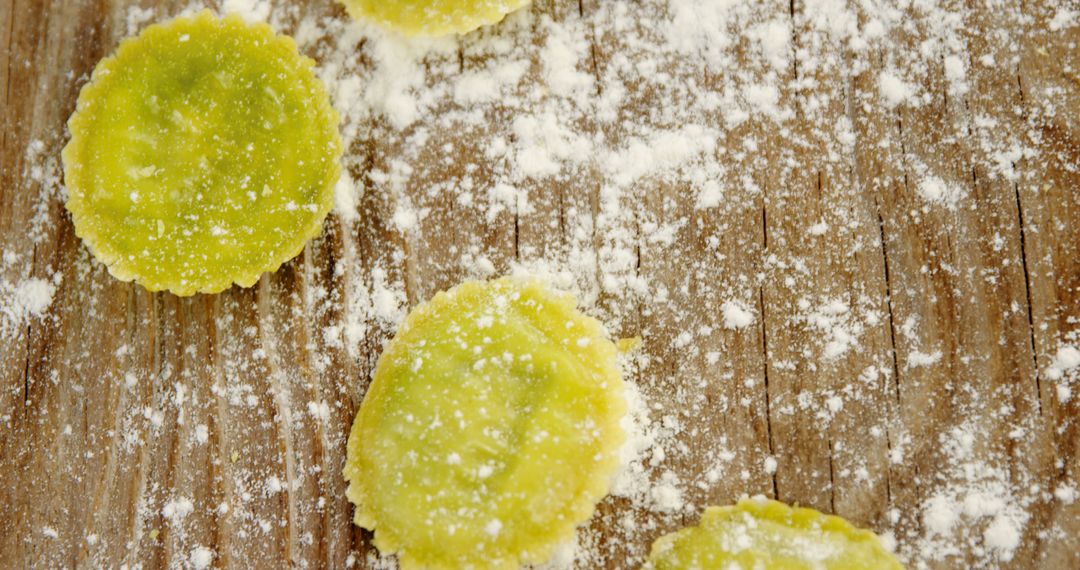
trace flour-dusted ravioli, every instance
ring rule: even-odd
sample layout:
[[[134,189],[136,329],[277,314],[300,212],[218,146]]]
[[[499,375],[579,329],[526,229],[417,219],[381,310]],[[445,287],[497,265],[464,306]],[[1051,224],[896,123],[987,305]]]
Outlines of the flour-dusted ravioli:
[[[515,568],[521,563],[543,562],[558,544],[572,537],[575,526],[587,520],[608,490],[624,435],[619,422],[627,410],[614,347],[599,322],[576,311],[574,297],[553,291],[536,281],[502,279],[489,282],[468,282],[438,295],[412,311],[380,358],[373,380],[352,427],[344,475],[349,482],[347,496],[356,506],[355,524],[375,531],[375,544],[384,554],[397,553],[404,569]]]
[[[482,26],[499,22],[508,14],[529,4],[531,0],[341,0],[353,18],[369,20],[409,36],[438,36],[456,33],[466,33]]]
[[[903,569],[895,557],[884,548],[876,535],[870,531],[856,528],[840,517],[823,514],[813,509],[790,507],[786,504],[759,497],[740,501],[736,506],[710,507],[703,513],[699,524],[659,538],[653,545],[647,567],[656,570],[702,570],[736,568],[751,570],[898,570]]]
[[[149,27],[137,37],[123,41],[114,55],[101,61],[81,93],[69,126],[72,138],[63,153],[69,208],[77,233],[117,279],[136,281],[152,291],[167,289],[179,295],[219,291],[235,283],[250,287],[264,271],[273,271],[300,252],[307,241],[318,233],[330,208],[342,149],[334,113],[323,85],[312,72],[313,61],[299,55],[292,39],[276,35],[266,24],[248,24],[237,16],[219,18],[207,11]]]

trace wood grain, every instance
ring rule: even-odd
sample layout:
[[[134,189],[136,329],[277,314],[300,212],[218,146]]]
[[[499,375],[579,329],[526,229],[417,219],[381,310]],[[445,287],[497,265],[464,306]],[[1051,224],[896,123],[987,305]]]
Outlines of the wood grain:
[[[92,67],[129,33],[129,0],[11,0],[0,8],[0,85],[4,94],[0,164],[0,250],[16,262],[0,264],[0,279],[11,283],[35,276],[58,284],[48,313],[0,336],[0,566],[28,568],[91,567],[183,567],[195,547],[210,548],[220,568],[379,568],[370,533],[354,527],[340,474],[347,434],[393,320],[378,312],[388,303],[403,311],[487,267],[496,275],[540,262],[576,268],[577,285],[616,335],[644,340],[631,372],[656,421],[678,427],[663,466],[683,482],[684,511],[660,514],[618,496],[604,500],[587,531],[598,555],[580,567],[632,568],[656,536],[694,521],[700,508],[758,493],[836,513],[894,537],[913,568],[985,567],[988,559],[974,527],[944,560],[918,545],[927,532],[921,514],[928,499],[972,482],[947,442],[959,432],[975,434],[970,458],[1010,488],[1029,490],[1022,542],[1001,568],[1080,568],[1080,503],[1053,499],[1054,490],[1080,479],[1080,397],[1063,402],[1045,373],[1061,343],[1080,326],[1080,29],[1048,30],[1060,1],[942,2],[964,18],[956,24],[968,89],[957,91],[941,60],[927,61],[919,46],[939,35],[941,23],[915,5],[901,8],[895,40],[866,54],[826,33],[817,2],[772,0],[741,5],[739,23],[776,22],[790,27],[793,47],[783,68],[774,68],[738,33],[727,75],[692,57],[664,59],[672,92],[630,82],[615,112],[634,123],[598,119],[605,81],[650,49],[651,20],[667,16],[668,2],[652,0],[633,5],[645,18],[628,21],[611,2],[536,0],[529,19],[461,41],[457,52],[433,52],[422,62],[433,85],[499,61],[524,61],[526,84],[544,82],[543,51],[555,22],[578,34],[593,56],[578,69],[594,79],[595,93],[576,104],[573,131],[617,146],[639,135],[638,126],[676,128],[660,110],[687,84],[717,93],[747,76],[776,74],[779,106],[793,114],[782,122],[758,112],[728,129],[722,109],[701,116],[703,124],[724,131],[706,160],[723,168],[718,207],[699,208],[697,190],[684,180],[652,175],[621,186],[592,162],[557,175],[520,180],[530,203],[494,207],[498,197],[475,191],[485,208],[463,207],[454,188],[489,182],[499,168],[478,141],[515,137],[515,119],[559,102],[540,96],[524,108],[493,106],[478,125],[455,122],[452,103],[442,102],[403,131],[377,116],[359,126],[345,165],[360,189],[357,220],[334,214],[301,256],[250,288],[182,299],[113,280],[75,237],[57,188],[65,122]],[[922,104],[891,107],[880,96],[880,76],[895,71],[918,80]],[[304,17],[345,18],[340,6],[316,0],[282,7],[280,25],[290,33]],[[926,205],[918,186],[929,177],[960,190],[964,198],[955,209]],[[727,327],[722,306],[735,301],[756,317],[749,328]],[[480,39],[493,32],[513,35],[510,48],[493,54]],[[182,10],[182,2],[140,3],[160,19]],[[852,3],[859,31],[880,15],[859,1]],[[402,184],[389,187],[379,181],[407,166]],[[422,213],[411,226],[395,218],[403,209]],[[632,260],[611,257],[613,245],[635,254]]]

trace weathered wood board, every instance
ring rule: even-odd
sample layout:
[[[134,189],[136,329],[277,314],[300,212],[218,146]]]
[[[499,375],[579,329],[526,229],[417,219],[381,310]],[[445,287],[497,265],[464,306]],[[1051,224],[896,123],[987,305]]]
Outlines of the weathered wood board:
[[[0,126],[0,568],[190,567],[204,548],[220,568],[383,567],[367,533],[353,526],[341,475],[347,432],[383,345],[406,309],[465,279],[541,267],[576,292],[617,337],[641,336],[641,350],[626,369],[647,409],[654,448],[638,466],[656,488],[607,498],[582,535],[576,567],[636,568],[654,537],[694,521],[703,507],[761,494],[839,514],[888,536],[911,568],[1080,568],[1080,369],[1062,368],[1061,349],[1080,345],[1080,9],[1068,0],[977,2],[707,1],[535,1],[528,14],[414,57],[418,110],[403,115],[368,99],[393,60],[374,38],[346,27],[344,10],[327,0],[225,3],[269,17],[324,68],[344,122],[355,204],[338,205],[321,235],[296,259],[252,288],[181,298],[115,280],[84,249],[64,212],[59,154],[79,90],[97,61],[146,24],[191,7],[171,0],[7,0],[0,10]],[[478,80],[511,75],[498,97],[483,100]],[[585,54],[562,69],[553,67],[565,53]]]

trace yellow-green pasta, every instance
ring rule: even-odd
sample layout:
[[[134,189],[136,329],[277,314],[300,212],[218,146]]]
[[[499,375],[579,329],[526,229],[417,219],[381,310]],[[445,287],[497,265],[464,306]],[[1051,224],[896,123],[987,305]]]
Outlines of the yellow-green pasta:
[[[266,24],[249,24],[237,16],[219,18],[206,11],[192,17],[183,17],[149,27],[138,36],[122,42],[115,54],[99,62],[89,83],[81,91],[76,110],[69,122],[71,138],[63,153],[68,208],[77,233],[117,279],[138,282],[151,291],[168,290],[179,295],[220,292],[234,283],[247,286],[298,254],[308,240],[317,234],[330,208],[342,149],[334,113],[323,85],[312,72],[313,61],[299,55],[292,39],[274,34]]]
[[[456,33],[467,33],[482,26],[499,22],[509,13],[529,4],[530,0],[340,0],[355,19],[369,20],[403,34],[411,36],[438,36]]]
[[[782,503],[762,498],[743,499],[735,506],[709,507],[702,516],[699,525],[660,537],[653,545],[647,568],[654,570],[702,570],[736,568],[752,570],[901,570],[902,566],[893,555],[884,548],[876,535],[870,531],[856,528],[840,517],[823,514],[813,509],[791,507]]]
[[[373,381],[353,424],[344,474],[349,483],[348,497],[356,506],[355,523],[375,532],[375,544],[384,554],[397,553],[403,569],[511,568],[548,559],[554,547],[571,538],[576,526],[589,518],[609,487],[624,437],[620,424],[626,405],[614,347],[599,322],[578,312],[572,296],[554,292],[538,282],[503,279],[489,282],[467,282],[439,295],[412,311],[379,360]]]

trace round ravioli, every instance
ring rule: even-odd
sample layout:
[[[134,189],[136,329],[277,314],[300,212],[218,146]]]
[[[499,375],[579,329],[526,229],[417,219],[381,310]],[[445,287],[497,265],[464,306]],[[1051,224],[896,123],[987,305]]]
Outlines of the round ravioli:
[[[658,570],[702,570],[736,568],[759,570],[903,570],[896,557],[884,548],[876,535],[870,531],[856,528],[842,518],[823,514],[810,508],[793,508],[783,503],[758,497],[744,500],[733,506],[707,508],[699,524],[659,538],[653,545],[647,568]]]
[[[151,291],[167,289],[179,295],[219,292],[234,283],[251,286],[263,272],[272,271],[296,255],[318,231],[331,206],[342,150],[336,117],[323,85],[312,72],[313,61],[299,55],[292,39],[274,34],[266,24],[248,24],[238,16],[219,18],[206,11],[197,15],[150,26],[137,37],[123,41],[114,55],[101,61],[81,93],[69,124],[71,138],[63,153],[67,201],[77,234],[118,279],[138,282]]]
[[[356,506],[355,524],[375,531],[375,544],[384,554],[397,553],[403,569],[517,568],[520,563],[545,562],[554,547],[572,537],[575,527],[589,518],[609,487],[624,437],[620,424],[626,407],[614,344],[607,339],[600,323],[576,311],[574,297],[552,291],[538,282],[505,279],[489,282],[467,282],[414,309],[381,356],[370,387],[352,426],[344,474],[349,483],[348,497]]]
[[[483,26],[499,22],[508,14],[529,4],[530,0],[340,0],[355,19],[370,20],[408,36],[438,36],[455,33],[466,33]]]

